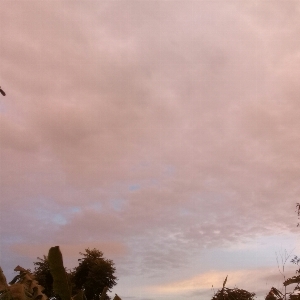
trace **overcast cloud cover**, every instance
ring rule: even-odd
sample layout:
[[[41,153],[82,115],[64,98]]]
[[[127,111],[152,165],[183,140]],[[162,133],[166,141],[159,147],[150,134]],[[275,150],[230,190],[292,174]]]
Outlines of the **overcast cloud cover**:
[[[0,84],[8,96],[0,98],[0,204],[1,249],[0,263],[7,277],[11,279],[15,265],[32,268],[37,256],[46,255],[50,246],[60,245],[67,268],[75,267],[80,252],[88,247],[102,249],[106,258],[115,260],[119,282],[113,291],[123,299],[210,299],[213,294],[211,287],[220,288],[228,273],[228,287],[238,286],[263,297],[273,285],[279,289],[282,279],[277,269],[275,252],[295,249],[294,253],[299,254],[297,220],[294,206],[299,200],[300,156],[300,1],[146,1],[96,1],[0,0],[0,39]]]

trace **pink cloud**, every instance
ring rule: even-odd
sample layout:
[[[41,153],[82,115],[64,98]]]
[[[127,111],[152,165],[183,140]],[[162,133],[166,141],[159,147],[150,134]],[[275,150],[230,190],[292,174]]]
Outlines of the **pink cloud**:
[[[227,247],[243,239],[285,232],[295,232],[297,219],[292,217],[299,193],[299,154],[298,47],[298,12],[296,3],[269,2],[156,2],[150,1],[134,2],[58,2],[48,1],[27,3],[23,1],[5,2],[0,5],[6,13],[1,20],[1,85],[8,94],[0,99],[0,155],[1,238],[4,253],[21,248],[17,254],[31,256],[29,240],[41,250],[59,242],[72,257],[72,249],[92,242],[120,256],[124,268],[132,263],[131,271],[139,273],[140,268],[156,273],[164,263],[168,270],[179,269],[199,251],[208,247]]]

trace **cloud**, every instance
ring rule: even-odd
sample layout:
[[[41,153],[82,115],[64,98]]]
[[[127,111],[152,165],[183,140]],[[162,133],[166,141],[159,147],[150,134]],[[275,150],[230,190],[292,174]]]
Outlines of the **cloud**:
[[[1,20],[1,85],[8,94],[0,99],[0,177],[2,257],[12,257],[11,249],[24,245],[18,255],[30,257],[29,241],[40,251],[53,244],[70,245],[94,244],[105,248],[106,243],[116,243],[106,251],[113,255],[118,252],[120,267],[136,274],[147,273],[153,280],[192,265],[195,257],[205,249],[232,248],[245,239],[255,239],[295,232],[296,218],[292,218],[299,191],[299,156],[298,51],[299,5],[293,2],[225,2],[181,1],[177,2],[151,1],[105,1],[101,3],[73,1],[13,2],[2,1],[0,6],[6,13]]]

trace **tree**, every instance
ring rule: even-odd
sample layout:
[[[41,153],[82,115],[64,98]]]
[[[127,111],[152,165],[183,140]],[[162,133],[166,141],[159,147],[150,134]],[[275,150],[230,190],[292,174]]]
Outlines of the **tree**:
[[[112,260],[105,259],[102,252],[96,249],[91,250],[88,248],[85,253],[80,253],[84,258],[78,259],[79,263],[78,267],[74,268],[71,279],[76,289],[84,289],[85,295],[88,300],[98,300],[100,295],[106,286],[110,290],[116,283],[117,278],[114,274],[115,270],[114,264]],[[107,295],[106,299],[110,299]]]
[[[88,300],[99,300],[99,296],[105,287],[112,288],[116,283],[117,278],[114,274],[115,270],[114,264],[112,260],[105,259],[102,252],[96,249],[91,250],[89,249],[85,249],[86,253],[79,253],[84,257],[79,259],[79,265],[72,270],[65,270],[68,277],[69,283],[72,289],[72,295],[75,295],[82,288],[87,299]],[[39,284],[45,288],[44,292],[49,298],[54,296],[57,300],[61,298],[53,292],[53,279],[50,270],[48,258],[45,254],[42,258],[37,257],[38,261],[34,263],[35,267],[33,273]],[[111,297],[106,296],[107,300]]]
[[[33,263],[35,267],[33,273],[36,279],[40,285],[44,287],[44,294],[46,294],[48,298],[52,297],[56,297],[55,296],[53,289],[53,279],[51,274],[48,259],[44,254],[43,258],[37,257],[38,261]]]

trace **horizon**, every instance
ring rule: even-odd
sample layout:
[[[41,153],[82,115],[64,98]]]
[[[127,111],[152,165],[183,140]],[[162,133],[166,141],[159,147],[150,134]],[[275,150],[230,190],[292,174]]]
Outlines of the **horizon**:
[[[204,1],[162,1],[156,0],[100,1],[2,0],[0,4],[3,13],[0,22],[1,87],[7,95],[0,98],[0,264],[8,280],[14,276],[13,270],[17,265],[32,269],[37,257],[45,255],[51,246],[60,245],[66,268],[75,267],[80,253],[87,248],[95,248],[103,252],[105,257],[115,262],[118,283],[112,291],[123,299],[134,300],[174,299],[179,300],[210,299],[220,287],[228,274],[227,288],[237,287],[254,293],[262,300],[272,286],[281,289],[283,280],[276,261],[284,251],[300,256],[299,230],[295,203],[299,203],[300,105],[298,98],[300,67],[298,30],[300,26],[300,3],[296,1]],[[296,266],[288,261],[286,266],[287,277],[295,275]]]

